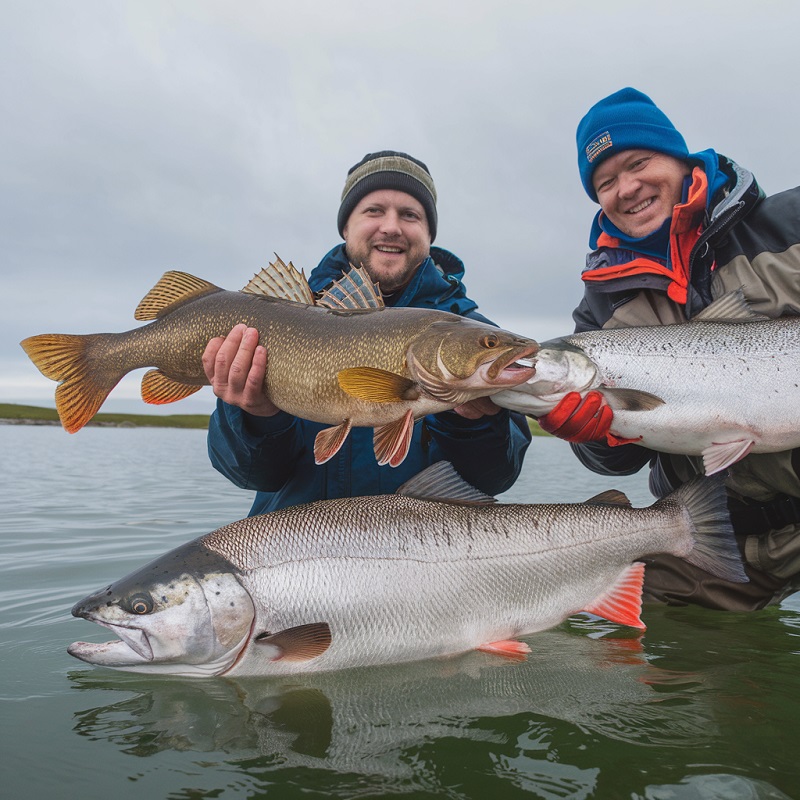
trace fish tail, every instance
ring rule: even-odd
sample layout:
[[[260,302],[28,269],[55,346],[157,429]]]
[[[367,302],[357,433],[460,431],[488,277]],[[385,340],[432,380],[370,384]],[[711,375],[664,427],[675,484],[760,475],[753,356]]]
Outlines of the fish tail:
[[[700,476],[683,485],[666,500],[676,500],[685,507],[691,520],[693,548],[684,558],[690,563],[708,572],[731,582],[743,583],[749,580],[744,571],[741,554],[735,538],[727,504],[727,496],[723,477],[719,475],[711,477]]]
[[[92,335],[44,334],[27,338],[20,343],[34,364],[44,376],[59,383],[55,395],[57,411],[63,427],[69,433],[77,432],[95,415],[108,395],[128,370],[116,368],[110,369],[102,362],[110,360],[92,358],[93,345],[104,337]]]

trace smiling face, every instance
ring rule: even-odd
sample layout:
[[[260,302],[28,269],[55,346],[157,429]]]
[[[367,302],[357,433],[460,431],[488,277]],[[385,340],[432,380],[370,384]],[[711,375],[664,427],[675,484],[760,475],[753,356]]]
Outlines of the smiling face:
[[[691,166],[671,156],[649,150],[626,150],[608,158],[599,165],[593,174],[592,181],[602,210],[615,226],[631,238],[641,238],[658,230],[667,218],[672,216],[674,206],[681,201],[684,178],[691,173]]]
[[[369,193],[356,205],[343,230],[348,258],[355,266],[363,266],[385,294],[390,294],[406,286],[423,260],[429,255],[431,240],[427,218],[422,204],[409,194],[394,190],[380,190]]]

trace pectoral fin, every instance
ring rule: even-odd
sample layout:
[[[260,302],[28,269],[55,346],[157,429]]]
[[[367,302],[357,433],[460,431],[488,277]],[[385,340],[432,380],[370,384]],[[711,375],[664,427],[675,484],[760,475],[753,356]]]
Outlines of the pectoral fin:
[[[493,642],[487,643],[477,648],[480,651],[503,656],[520,661],[525,660],[526,655],[530,653],[531,649],[526,643],[515,640],[501,640]]]
[[[632,389],[603,387],[602,392],[609,406],[614,410],[641,411],[651,410],[665,403],[663,399],[651,393]]]
[[[279,649],[280,653],[272,660],[281,660],[302,662],[310,660],[323,654],[330,646],[332,642],[332,634],[328,623],[320,622],[293,627],[276,633],[264,632],[255,637],[256,643],[271,645]]]
[[[158,369],[154,369],[147,372],[142,379],[141,390],[142,399],[149,404],[166,404],[178,401],[190,396],[200,390],[203,386],[186,384],[173,379]]]
[[[416,388],[414,381],[392,372],[376,368],[364,367],[342,369],[337,375],[337,379],[342,390],[354,397],[368,402],[387,403],[414,400],[418,398],[420,393]]]
[[[612,622],[623,624],[642,629],[646,627],[640,618],[645,567],[643,563],[636,562],[625,569],[613,585],[590,605],[586,607],[584,611],[600,616]]]
[[[413,432],[414,421],[412,413],[409,409],[403,417],[391,423],[375,429],[373,441],[375,455],[379,465],[384,465],[388,463],[391,467],[396,467],[403,462],[408,452]]]
[[[713,443],[702,451],[705,475],[712,475],[725,469],[745,457],[756,443],[751,439],[743,439],[724,443]]]
[[[325,429],[319,432],[315,439],[314,448],[315,464],[320,465],[331,459],[339,450],[345,441],[351,429],[351,421],[348,419],[337,426]]]

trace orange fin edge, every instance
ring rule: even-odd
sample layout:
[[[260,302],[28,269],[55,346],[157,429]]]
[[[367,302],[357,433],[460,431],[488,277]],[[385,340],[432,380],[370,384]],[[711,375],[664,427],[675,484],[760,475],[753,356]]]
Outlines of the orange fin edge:
[[[644,630],[646,627],[640,618],[642,603],[642,596],[645,566],[642,562],[635,562],[624,569],[615,583],[589,606],[582,610],[613,622],[626,625]]]

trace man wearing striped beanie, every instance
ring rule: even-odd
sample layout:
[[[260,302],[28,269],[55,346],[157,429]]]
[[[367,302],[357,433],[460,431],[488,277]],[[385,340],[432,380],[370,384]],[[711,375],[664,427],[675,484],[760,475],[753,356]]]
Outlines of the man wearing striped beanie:
[[[276,408],[262,390],[268,354],[258,344],[257,330],[235,330],[224,340],[212,340],[203,361],[213,365],[208,376],[219,400],[209,425],[208,448],[213,465],[240,488],[257,490],[250,515],[320,499],[393,493],[403,483],[436,461],[449,460],[465,480],[490,495],[506,491],[517,478],[531,436],[524,416],[500,409],[488,400],[464,408],[428,416],[415,423],[408,455],[398,467],[380,466],[375,461],[371,428],[353,428],[340,450],[323,465],[314,463],[313,442],[324,425],[300,419]],[[368,154],[349,170],[340,200],[336,226],[344,241],[329,251],[308,278],[313,291],[320,292],[355,266],[363,267],[378,285],[387,306],[436,309],[486,322],[463,285],[464,264],[450,251],[431,245],[437,234],[437,192],[425,163],[403,152],[384,150]]]

